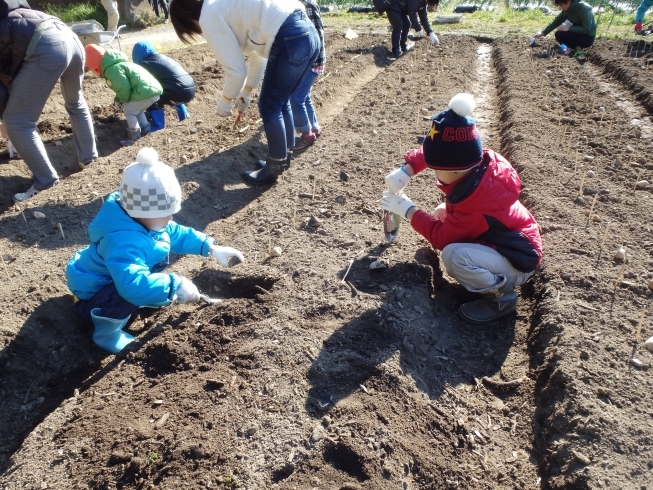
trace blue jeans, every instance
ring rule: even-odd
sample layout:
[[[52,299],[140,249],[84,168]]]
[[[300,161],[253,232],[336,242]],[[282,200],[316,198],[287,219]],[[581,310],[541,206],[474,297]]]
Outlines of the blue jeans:
[[[653,5],[653,0],[642,0],[642,1],[637,11],[635,19],[635,22],[643,22],[646,13]]]
[[[320,42],[316,29],[304,11],[298,10],[290,14],[277,33],[271,48],[259,98],[258,104],[268,143],[268,153],[271,158],[280,159],[286,159],[288,148],[294,145],[294,125],[289,99],[319,54]]]
[[[312,101],[310,92],[318,74],[309,69],[291,97],[290,101],[295,129],[298,133],[303,133],[313,129],[318,130],[319,126]]]

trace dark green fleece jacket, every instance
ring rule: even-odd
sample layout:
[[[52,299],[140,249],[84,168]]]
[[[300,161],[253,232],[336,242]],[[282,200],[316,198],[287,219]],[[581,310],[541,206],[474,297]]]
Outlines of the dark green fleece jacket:
[[[545,36],[568,19],[573,25],[569,28],[569,32],[588,35],[595,38],[597,26],[591,6],[579,0],[574,0],[568,10],[560,12],[556,17],[541,33]]]

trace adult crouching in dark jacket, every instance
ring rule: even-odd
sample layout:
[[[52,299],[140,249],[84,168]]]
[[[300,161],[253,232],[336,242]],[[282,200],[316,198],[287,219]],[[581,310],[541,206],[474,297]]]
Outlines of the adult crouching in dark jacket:
[[[81,89],[84,72],[84,50],[77,36],[62,22],[57,18],[31,8],[25,0],[0,0],[0,80],[7,92],[6,106],[1,116],[11,141],[33,174],[33,185],[25,192],[14,194],[14,200],[18,202],[28,199],[39,192],[57,184],[59,178],[48,157],[37,130],[37,121],[56,83],[60,80],[61,91],[71,122],[79,166],[83,168],[97,158],[97,153],[91,115]]]
[[[175,107],[180,122],[190,116],[185,105],[195,98],[195,86],[193,78],[183,69],[179,63],[169,57],[157,52],[156,48],[148,41],[142,41],[135,44],[132,51],[133,62],[141,66],[157,79],[163,88],[163,92],[158,101],[147,110],[152,122],[152,131],[165,128],[165,123],[163,106],[167,104]]]

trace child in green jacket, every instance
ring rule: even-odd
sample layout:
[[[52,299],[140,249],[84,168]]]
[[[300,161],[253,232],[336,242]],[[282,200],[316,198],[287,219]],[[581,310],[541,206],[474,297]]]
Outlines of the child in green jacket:
[[[128,62],[126,57],[122,52],[111,49],[104,50],[100,45],[90,44],[85,47],[86,55],[86,67],[97,75],[105,79],[107,84],[116,94],[114,101],[121,106],[128,123],[127,138],[120,142],[122,146],[132,146],[136,140],[150,132],[150,125],[145,114],[145,110],[157,101],[163,92],[162,86],[149,72],[137,64]]]
[[[555,38],[561,46],[561,50],[563,54],[576,57],[584,54],[583,48],[591,47],[595,39],[597,26],[591,6],[579,0],[554,0],[555,4],[562,10],[551,23],[543,30],[532,37],[537,38],[545,36],[556,28]]]

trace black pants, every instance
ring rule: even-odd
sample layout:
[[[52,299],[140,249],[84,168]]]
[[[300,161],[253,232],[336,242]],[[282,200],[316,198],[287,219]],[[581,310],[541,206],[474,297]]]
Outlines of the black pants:
[[[392,27],[392,33],[391,37],[393,53],[399,50],[400,48],[405,50],[408,35],[410,30],[411,24],[408,16],[397,10],[389,9],[387,12],[388,19]]]
[[[555,37],[559,44],[564,44],[573,49],[578,47],[585,48],[592,46],[595,39],[595,37],[584,34],[582,34],[566,31],[555,31]]]
[[[157,17],[161,16],[160,15],[159,10],[159,3],[166,19],[168,19],[169,15],[168,9],[168,5],[166,0],[151,0],[153,8]]]

